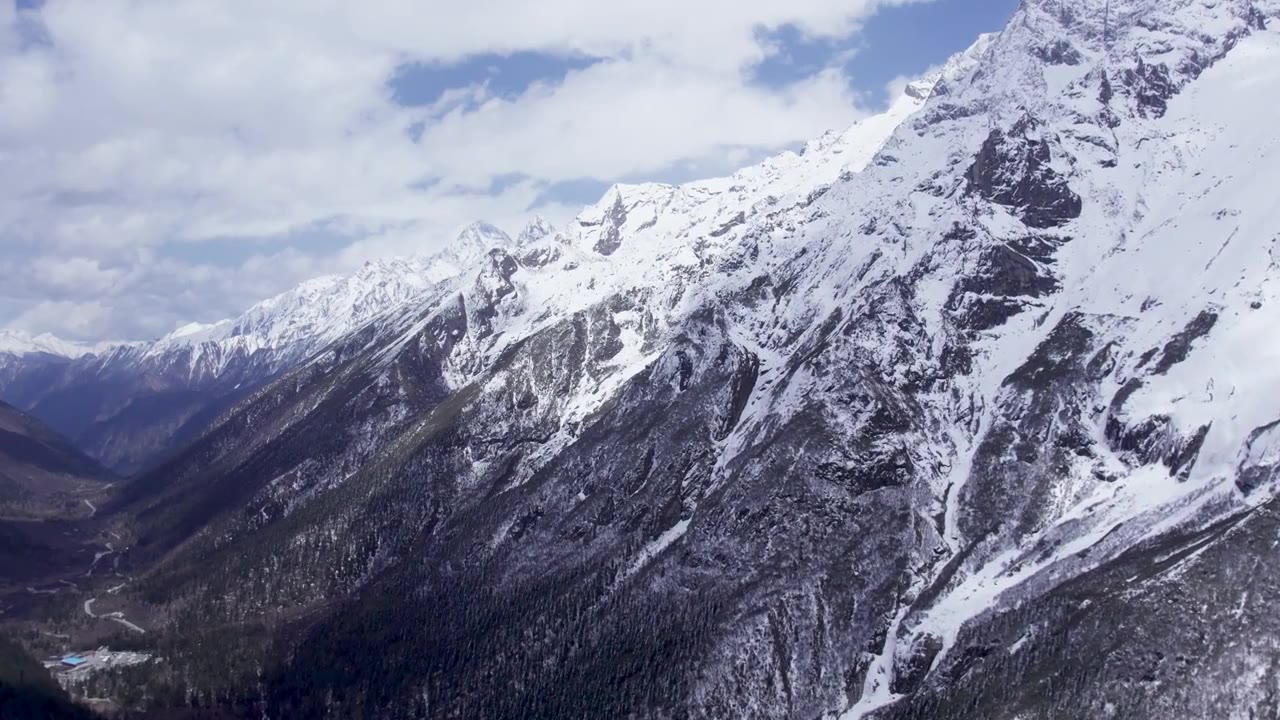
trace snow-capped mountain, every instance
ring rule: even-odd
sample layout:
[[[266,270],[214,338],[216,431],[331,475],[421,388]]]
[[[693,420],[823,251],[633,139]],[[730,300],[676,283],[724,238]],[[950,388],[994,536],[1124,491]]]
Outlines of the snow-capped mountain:
[[[495,247],[509,250],[531,265],[580,255],[546,219],[534,216],[514,240],[499,228],[484,222],[473,223],[441,251],[432,254],[372,261],[352,275],[319,277],[258,304],[240,316],[211,324],[192,323],[150,343],[103,343],[92,346],[65,342],[47,335],[37,339],[6,335],[0,343],[0,397],[45,419],[95,457],[120,471],[134,471],[171,447],[194,437],[216,414],[258,386],[385,313],[463,274]],[[787,152],[729,177],[684,185],[619,186],[576,221],[580,231],[606,217],[662,217],[662,223],[635,230],[644,222],[617,225],[616,232],[655,238],[686,238],[692,235],[722,236],[745,213],[762,204],[783,209],[830,185],[844,174],[861,170],[902,120],[921,108],[936,82],[972,63],[989,38],[984,38],[969,52],[957,57],[938,75],[911,83],[887,111],[808,144],[801,153]],[[561,293],[588,281],[594,287],[578,299],[601,298],[636,269],[627,260],[638,260],[646,271],[664,272],[669,263],[649,264],[645,253],[629,249],[609,264],[588,246],[577,262],[587,261],[588,269],[551,276],[547,292]],[[663,285],[666,276],[649,274],[650,285]],[[181,395],[177,404],[164,398]]]
[[[474,265],[491,247],[515,247],[510,237],[492,225],[475,222],[439,253],[370,262],[352,275],[319,277],[257,304],[238,317],[213,324],[191,324],[153,342],[86,345],[62,341],[48,335],[29,337],[6,331],[0,338],[0,397],[31,412],[77,441],[86,452],[125,473],[144,465],[168,449],[197,435],[214,416],[261,384],[380,315],[416,297]],[[524,235],[542,237],[554,230],[540,219],[526,228]]]
[[[561,232],[526,230],[517,242],[477,229],[452,275],[362,323],[228,408],[197,441],[125,486],[105,515],[133,542],[138,581],[122,600],[170,654],[147,675],[147,695],[284,717],[733,717],[738,718],[1255,717],[1274,710],[1280,569],[1268,556],[1280,530],[1279,373],[1268,338],[1280,297],[1273,176],[1280,173],[1272,100],[1280,89],[1280,2],[1248,0],[1024,0],[1003,32],[984,38],[925,83],[910,85],[890,113],[718,181],[613,187]]]
[[[523,247],[552,236],[556,233],[556,229],[551,223],[541,216],[537,215],[532,219],[520,233],[516,240],[517,247]],[[500,247],[501,243],[493,245]]]

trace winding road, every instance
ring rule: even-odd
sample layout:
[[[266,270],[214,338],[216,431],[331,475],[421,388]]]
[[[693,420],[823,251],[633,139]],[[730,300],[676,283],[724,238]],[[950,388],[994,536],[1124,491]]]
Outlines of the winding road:
[[[127,620],[124,616],[122,612],[114,612],[101,615],[95,614],[92,609],[92,605],[96,602],[97,598],[96,597],[88,599],[84,602],[83,607],[85,614],[95,619],[107,619],[118,623],[140,634],[145,634],[146,630]]]
[[[142,634],[146,633],[145,629],[127,620],[122,612],[112,612],[100,615],[93,612],[93,604],[98,600],[96,596],[83,601],[83,612],[93,619],[105,619],[113,621],[126,627],[132,631]],[[104,550],[95,554],[92,564],[86,572],[86,576],[91,576],[101,558],[115,554],[117,567],[120,556],[119,552],[112,542],[104,543]],[[116,594],[128,584],[129,580],[125,578],[123,582],[107,590],[108,594]],[[87,500],[82,501],[91,508],[92,513],[96,514],[97,508]],[[119,540],[120,536],[111,531],[110,535]],[[117,572],[117,577],[121,577]]]

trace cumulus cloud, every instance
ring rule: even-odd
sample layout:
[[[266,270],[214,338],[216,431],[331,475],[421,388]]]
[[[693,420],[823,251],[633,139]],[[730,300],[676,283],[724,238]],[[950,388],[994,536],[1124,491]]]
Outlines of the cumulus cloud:
[[[564,220],[573,210],[546,193],[559,182],[656,176],[675,167],[717,167],[848,124],[863,114],[836,64],[788,85],[770,88],[751,81],[751,69],[779,50],[769,33],[785,27],[813,39],[847,39],[878,8],[911,0],[545,0],[474,0],[464,3],[382,0],[354,3],[343,0],[51,0],[22,9],[0,0],[0,270],[8,276],[0,293],[1,325],[90,339],[154,336],[188,320],[213,321],[315,273],[343,271],[374,255],[432,251],[462,225],[481,216],[514,229],[534,208]],[[468,58],[534,52],[593,61],[512,93],[497,94],[484,82],[442,88],[435,104],[414,107],[398,105],[389,84],[398,70],[416,63],[445,68]],[[311,242],[321,227],[326,243]]]

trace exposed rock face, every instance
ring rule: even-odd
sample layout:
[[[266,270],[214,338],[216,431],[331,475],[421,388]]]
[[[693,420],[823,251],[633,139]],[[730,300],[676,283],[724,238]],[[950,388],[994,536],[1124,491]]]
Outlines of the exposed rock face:
[[[628,211],[623,202],[622,194],[618,191],[614,203],[605,214],[602,223],[602,228],[600,236],[593,249],[598,253],[606,256],[611,255],[621,247],[623,226],[627,219]]]
[[[1167,102],[1177,92],[1168,67],[1163,64],[1148,65],[1140,59],[1134,68],[1126,68],[1120,76],[1120,83],[1137,104],[1138,111],[1141,116],[1158,118],[1164,115],[1167,110]]]
[[[1039,136],[1038,124],[1028,116],[1020,120],[1006,133],[998,129],[993,130],[978,153],[966,176],[971,190],[987,200],[1012,208],[1029,227],[1040,229],[1056,227],[1078,217],[1081,212],[1081,199],[1068,186],[1065,179],[1054,169],[1050,143]]]
[[[1226,519],[1200,531],[1174,535],[1134,549],[1103,568],[1085,574],[1021,606],[997,612],[987,622],[967,628],[956,644],[966,649],[936,666],[928,688],[917,692],[876,717],[934,719],[1016,716],[1113,717],[1213,717],[1250,708],[1263,718],[1274,707],[1275,687],[1250,679],[1257,674],[1274,672],[1277,660],[1269,646],[1277,630],[1266,597],[1276,590],[1274,566],[1258,557],[1257,548],[1269,544],[1277,531],[1275,500],[1252,511]]]
[[[1060,284],[1051,271],[1059,238],[1030,236],[1005,244],[997,244],[983,251],[974,272],[963,277],[955,284],[946,306],[957,326],[971,333],[995,329],[1023,310],[1037,308],[1037,299],[1046,297],[1060,290]]]

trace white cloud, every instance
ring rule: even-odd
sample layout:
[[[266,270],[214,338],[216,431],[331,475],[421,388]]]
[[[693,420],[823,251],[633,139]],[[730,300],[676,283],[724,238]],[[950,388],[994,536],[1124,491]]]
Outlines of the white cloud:
[[[657,172],[680,160],[697,159],[738,146],[778,147],[855,120],[858,114],[846,79],[829,71],[779,91],[742,84],[737,75],[673,65],[653,58],[604,62],[573,73],[557,86],[537,86],[514,100],[493,99],[473,110],[457,109],[426,129],[421,143],[435,173],[446,178],[478,184],[497,174],[519,172],[556,181],[582,177],[605,178]]]
[[[372,255],[432,250],[464,223],[482,216],[514,229],[536,198],[557,181],[645,176],[675,167],[717,167],[850,123],[860,114],[845,77],[826,69],[785,88],[752,85],[749,69],[775,51],[765,32],[790,24],[809,37],[846,38],[877,8],[910,0],[545,0],[474,0],[464,3],[381,0],[358,3],[341,0],[49,0],[38,9],[16,12],[9,0],[0,0],[0,241],[0,268],[17,273],[0,293],[0,305],[21,307],[11,326],[91,338],[159,333],[182,321],[218,319],[309,275],[348,269]],[[594,57],[602,61],[511,97],[493,97],[485,85],[449,88],[433,107],[396,106],[387,82],[405,62],[450,63],[480,54],[518,51]],[[354,240],[339,250],[308,247],[309,228],[340,228]],[[232,240],[242,255],[246,239],[256,250],[232,262],[178,262],[172,257],[215,256]],[[489,195],[491,181],[515,175],[528,178]],[[194,256],[163,251],[168,245],[200,243]],[[564,218],[571,210],[554,204],[545,213]]]

